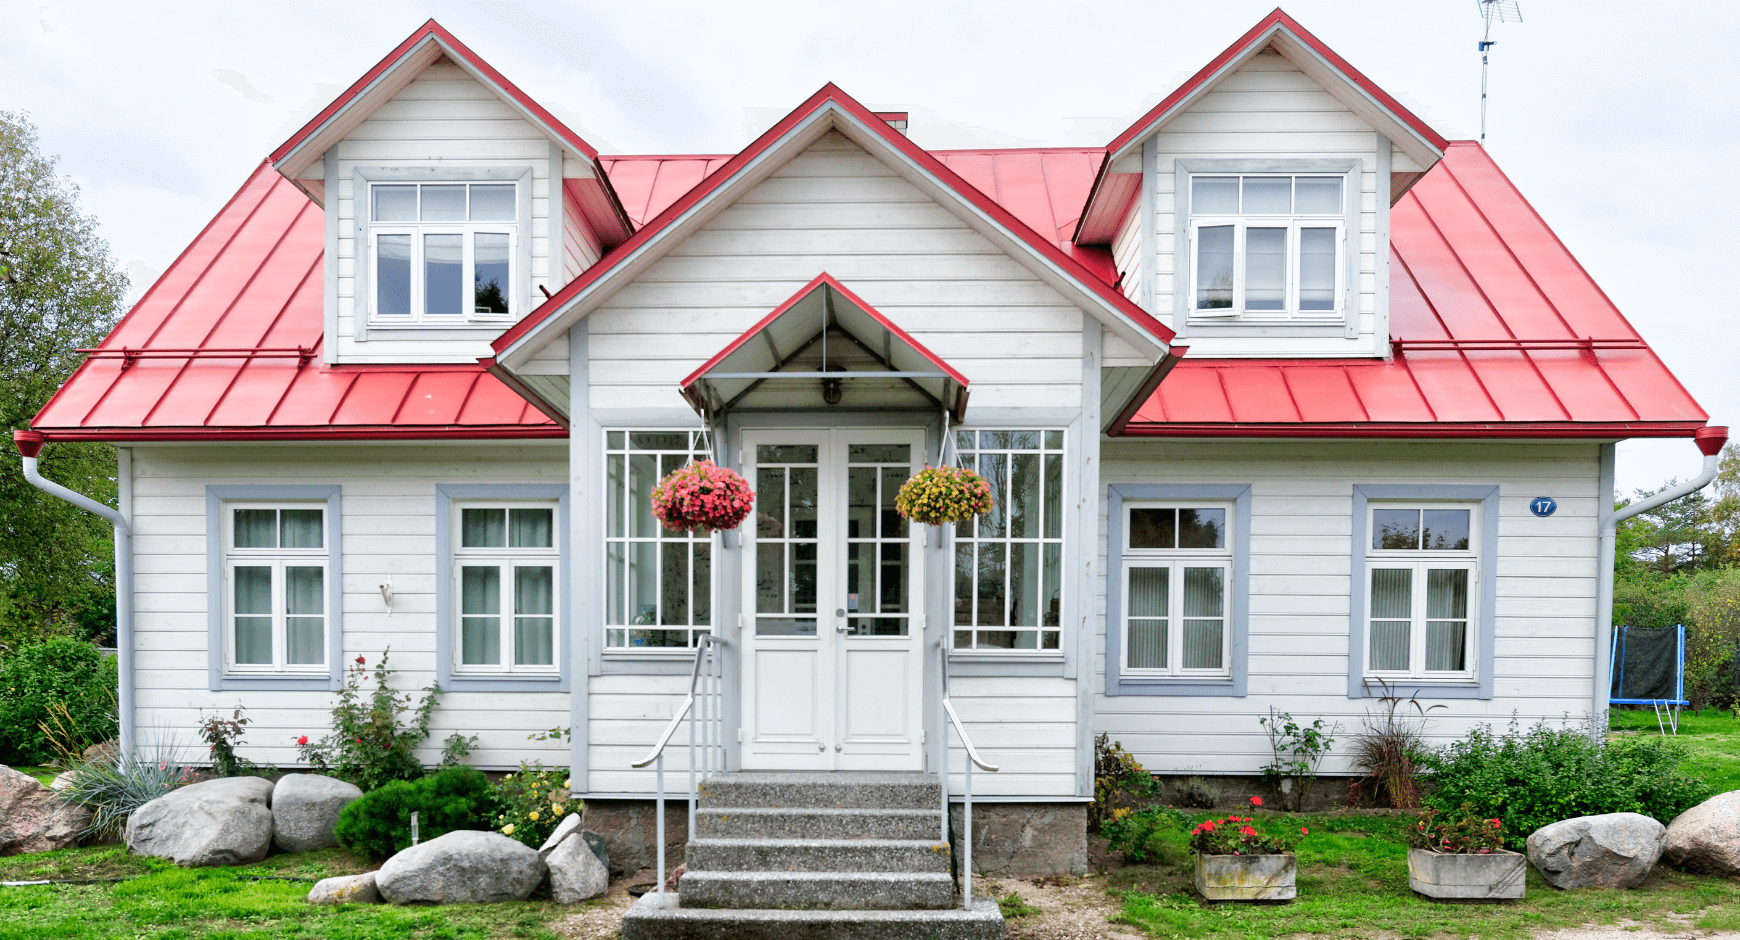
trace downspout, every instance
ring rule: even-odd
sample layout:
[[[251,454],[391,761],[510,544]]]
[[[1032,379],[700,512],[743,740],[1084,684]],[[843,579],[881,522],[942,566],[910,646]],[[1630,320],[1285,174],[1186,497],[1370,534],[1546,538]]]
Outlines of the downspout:
[[[1616,510],[1612,508],[1613,445],[1602,445],[1603,504],[1600,508],[1601,530],[1597,563],[1599,572],[1596,616],[1594,686],[1592,693],[1591,734],[1597,741],[1604,740],[1609,697],[1611,688],[1610,663],[1614,585],[1614,561],[1617,527],[1620,522],[1698,491],[1714,480],[1719,469],[1720,453],[1728,438],[1728,427],[1712,426],[1696,430],[1694,440],[1704,457],[1703,469],[1695,479],[1675,488]]]
[[[132,755],[135,743],[133,609],[133,565],[130,524],[121,512],[40,476],[38,470],[38,456],[48,440],[41,432],[21,429],[13,432],[15,444],[22,456],[23,473],[26,480],[38,489],[112,522],[115,540],[119,743],[120,754],[124,759]]]

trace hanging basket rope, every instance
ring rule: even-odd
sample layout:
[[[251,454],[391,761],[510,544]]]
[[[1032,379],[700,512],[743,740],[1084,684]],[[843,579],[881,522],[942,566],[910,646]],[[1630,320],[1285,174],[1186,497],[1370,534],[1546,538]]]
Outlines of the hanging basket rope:
[[[654,515],[667,529],[684,532],[698,530],[719,531],[736,529],[753,509],[755,495],[746,480],[736,472],[705,459],[689,463],[664,477],[651,492],[651,508]]]

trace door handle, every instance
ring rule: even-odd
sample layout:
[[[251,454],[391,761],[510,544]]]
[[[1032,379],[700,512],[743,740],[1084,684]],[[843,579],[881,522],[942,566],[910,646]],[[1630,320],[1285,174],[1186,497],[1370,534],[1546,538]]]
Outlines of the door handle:
[[[849,632],[848,622],[845,618],[846,613],[845,609],[841,608],[836,610],[836,617],[840,618],[837,623],[836,629],[839,634],[844,635]]]

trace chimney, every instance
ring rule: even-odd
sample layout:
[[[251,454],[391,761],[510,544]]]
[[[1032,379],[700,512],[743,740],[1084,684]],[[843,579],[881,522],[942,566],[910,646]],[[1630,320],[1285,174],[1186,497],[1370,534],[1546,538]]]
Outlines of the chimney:
[[[907,135],[908,121],[908,112],[875,112],[875,114],[904,136]]]

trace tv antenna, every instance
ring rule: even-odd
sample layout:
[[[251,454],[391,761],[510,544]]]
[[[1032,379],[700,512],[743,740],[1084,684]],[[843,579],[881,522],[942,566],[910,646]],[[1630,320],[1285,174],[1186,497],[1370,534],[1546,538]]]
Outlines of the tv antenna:
[[[1476,0],[1486,29],[1483,38],[1478,44],[1482,59],[1480,123],[1481,127],[1480,139],[1483,146],[1486,136],[1487,102],[1488,97],[1487,82],[1489,51],[1496,41],[1491,39],[1492,26],[1496,22],[1521,22],[1522,18],[1517,0]]]

